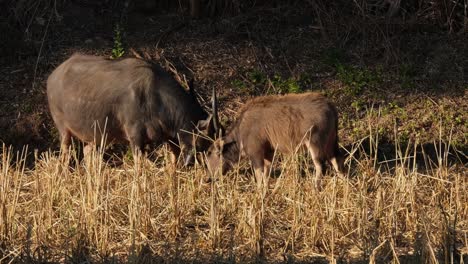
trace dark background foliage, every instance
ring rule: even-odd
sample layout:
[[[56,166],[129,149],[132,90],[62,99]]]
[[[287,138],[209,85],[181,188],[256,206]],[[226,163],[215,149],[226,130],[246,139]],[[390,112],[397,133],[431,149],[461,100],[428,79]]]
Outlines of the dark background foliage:
[[[371,106],[401,107],[419,120],[408,129],[408,135],[435,125],[418,114],[426,112],[421,106],[423,98],[450,98],[444,109],[453,109],[452,105],[460,105],[460,111],[446,114],[446,120],[456,120],[461,127],[459,139],[462,145],[466,142],[466,124],[463,113],[467,82],[467,60],[468,0],[338,0],[334,1],[320,0],[177,0],[0,0],[0,74],[0,111],[0,138],[3,142],[17,146],[30,144],[43,149],[52,145],[57,138],[48,112],[45,94],[45,81],[51,70],[73,52],[92,53],[107,56],[132,56],[128,48],[136,48],[148,53],[161,62],[170,62],[180,73],[194,76],[200,93],[206,98],[212,86],[220,90],[223,109],[234,108],[248,96],[276,92],[295,92],[318,89],[330,96],[338,105],[342,113],[345,130],[361,115],[360,111]],[[222,113],[227,123],[234,118],[234,114]],[[409,120],[402,119],[401,126],[410,125]],[[392,125],[389,121],[387,132],[391,135]],[[428,133],[427,140],[436,134]]]

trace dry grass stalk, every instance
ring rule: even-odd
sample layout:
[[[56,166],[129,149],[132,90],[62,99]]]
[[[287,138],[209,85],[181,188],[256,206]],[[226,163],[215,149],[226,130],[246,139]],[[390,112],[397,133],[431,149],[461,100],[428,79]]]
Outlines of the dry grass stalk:
[[[468,183],[466,179],[466,168],[449,167],[447,148],[438,153],[441,160],[424,171],[417,167],[414,158],[426,154],[418,152],[416,147],[395,146],[395,159],[377,162],[378,143],[377,130],[369,124],[369,140],[356,142],[348,151],[350,155],[347,160],[348,177],[327,176],[321,192],[314,188],[310,158],[298,155],[290,157],[276,157],[270,178],[258,187],[248,166],[241,165],[229,175],[214,177],[210,183],[205,182],[206,172],[199,164],[190,170],[172,168],[168,150],[162,147],[155,164],[141,157],[133,161],[123,158],[121,166],[111,166],[102,159],[102,151],[93,150],[88,161],[79,162],[75,156],[70,157],[77,165],[67,167],[55,153],[44,153],[36,159],[34,170],[25,168],[27,149],[16,155],[3,145],[0,168],[0,240],[4,242],[0,261],[36,260],[40,257],[46,261],[83,260],[95,260],[112,256],[122,261],[153,260],[160,258],[168,260],[213,260],[213,256],[226,257],[223,261],[254,261],[259,257],[268,261],[304,260],[317,258],[335,262],[345,259],[367,259],[374,264],[384,260],[398,263],[400,258],[409,256],[434,263],[447,259],[457,259],[456,252],[466,250],[466,235],[468,228]],[[369,142],[371,151],[365,153],[364,142]]]

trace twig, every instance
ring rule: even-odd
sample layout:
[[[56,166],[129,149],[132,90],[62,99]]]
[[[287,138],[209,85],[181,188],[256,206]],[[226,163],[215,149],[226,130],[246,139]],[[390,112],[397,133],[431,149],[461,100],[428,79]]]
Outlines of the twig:
[[[136,58],[140,59],[143,59],[142,55],[138,53],[135,49],[131,48],[129,49],[130,53],[132,53]]]
[[[168,36],[175,31],[180,29],[184,27],[187,24],[184,22],[180,22],[182,23],[177,24],[171,28],[166,31],[162,33],[157,42],[155,46],[156,51],[157,50],[162,39]]]
[[[34,70],[33,80],[32,85],[32,89],[35,89],[37,70],[40,58],[44,44],[46,35],[47,35],[48,30],[52,16],[53,12],[51,10],[50,13],[49,17],[44,33],[41,43],[41,44],[36,62]],[[54,5],[55,3],[57,1],[54,1]]]

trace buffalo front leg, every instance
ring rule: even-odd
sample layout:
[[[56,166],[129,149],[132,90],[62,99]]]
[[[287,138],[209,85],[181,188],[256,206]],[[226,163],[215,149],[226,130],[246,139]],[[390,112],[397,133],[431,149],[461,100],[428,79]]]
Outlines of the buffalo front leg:
[[[132,152],[133,158],[135,162],[139,162],[143,154],[144,146],[143,138],[142,134],[143,130],[140,126],[136,125],[126,129],[126,133],[130,146]]]
[[[259,158],[252,158],[251,160],[255,175],[257,186],[258,192],[259,190],[263,198],[264,197],[265,197],[268,187],[268,164],[265,164],[263,157]]]
[[[60,150],[60,160],[62,164],[66,167],[68,167],[69,163],[70,157],[69,149],[71,144],[71,135],[69,131],[65,129],[61,131],[60,132],[60,139],[61,143]]]
[[[334,157],[330,159],[330,163],[331,163],[338,176],[344,176],[344,169],[343,158],[341,157]]]
[[[144,145],[140,135],[137,137],[133,137],[130,141],[130,146],[133,156],[135,160],[140,159],[143,155],[144,149]]]
[[[254,225],[255,249],[257,255],[263,258],[264,252],[264,234],[265,236],[264,227],[265,203],[265,198],[267,193],[268,187],[268,171],[266,170],[267,166],[264,161],[263,156],[260,158],[251,158],[252,165],[254,169],[255,176],[256,178],[258,195],[254,201],[254,208],[255,210]]]
[[[335,148],[334,153],[334,157],[332,157],[329,161],[332,165],[338,176],[343,176],[344,174],[344,158],[341,154],[339,150],[339,148],[337,142]]]

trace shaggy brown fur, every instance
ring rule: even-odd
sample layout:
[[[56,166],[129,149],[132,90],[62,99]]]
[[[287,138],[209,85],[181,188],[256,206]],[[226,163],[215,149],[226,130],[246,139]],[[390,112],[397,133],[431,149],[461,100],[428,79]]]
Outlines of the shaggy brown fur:
[[[293,94],[258,97],[246,103],[240,111],[238,119],[223,138],[216,141],[209,150],[207,156],[207,166],[212,173],[221,168],[223,173],[238,161],[239,157],[243,154],[249,158],[258,177],[264,177],[257,174],[265,175],[268,171],[268,167],[272,160],[275,151],[282,153],[292,153],[304,147],[310,151],[316,170],[317,186],[323,173],[323,163],[328,160],[339,174],[343,173],[343,159],[339,152],[337,131],[338,125],[338,115],[335,106],[322,95],[317,93],[306,93],[304,94]]]

